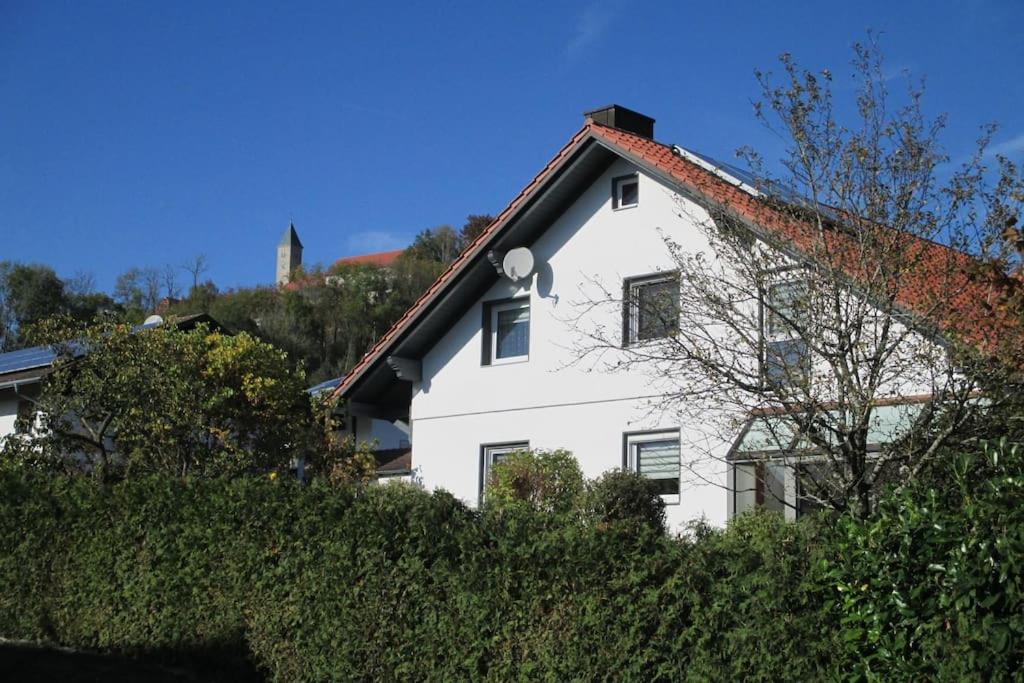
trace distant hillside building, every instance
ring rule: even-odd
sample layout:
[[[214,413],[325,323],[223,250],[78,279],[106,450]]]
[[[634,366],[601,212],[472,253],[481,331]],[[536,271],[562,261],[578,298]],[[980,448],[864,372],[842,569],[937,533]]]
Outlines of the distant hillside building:
[[[275,281],[278,286],[283,286],[289,282],[297,268],[301,266],[303,246],[292,223],[291,222],[277,245],[276,276]]]
[[[404,249],[397,249],[388,251],[357,255],[339,258],[335,263],[334,266],[347,265],[370,264],[386,267],[389,267],[393,265],[404,251]]]

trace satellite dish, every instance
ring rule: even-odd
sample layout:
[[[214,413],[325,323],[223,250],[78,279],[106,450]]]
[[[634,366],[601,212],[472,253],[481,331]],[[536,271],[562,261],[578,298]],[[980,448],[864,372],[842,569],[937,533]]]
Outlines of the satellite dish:
[[[164,319],[159,315],[154,314],[146,318],[143,324],[145,326],[158,326],[164,323]]]
[[[520,247],[508,251],[505,256],[502,263],[502,268],[507,277],[513,280],[520,280],[524,279],[532,274],[534,266],[534,258],[532,252],[527,247]]]

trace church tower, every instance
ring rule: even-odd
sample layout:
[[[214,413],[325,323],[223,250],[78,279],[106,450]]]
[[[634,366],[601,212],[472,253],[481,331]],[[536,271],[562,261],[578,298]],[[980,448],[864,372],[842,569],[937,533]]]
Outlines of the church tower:
[[[303,246],[292,223],[290,223],[278,244],[277,249],[276,272],[276,285],[281,286],[289,282],[295,270],[301,265]]]

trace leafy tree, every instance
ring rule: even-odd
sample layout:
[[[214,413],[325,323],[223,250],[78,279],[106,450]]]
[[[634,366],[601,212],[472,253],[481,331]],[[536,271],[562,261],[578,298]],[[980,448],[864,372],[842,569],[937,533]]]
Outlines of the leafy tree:
[[[19,326],[30,325],[45,318],[65,312],[65,297],[64,284],[52,269],[46,266],[39,265],[9,264],[4,273],[6,299],[11,311]]]
[[[451,263],[458,254],[461,248],[461,243],[459,235],[451,226],[443,225],[437,227],[424,230],[419,233],[414,240],[412,245],[407,249],[407,253],[414,258],[445,264]]]
[[[143,268],[132,267],[118,276],[113,293],[114,300],[131,313],[134,318],[141,318],[155,309],[160,300],[163,283],[163,276],[160,270],[151,267]]]
[[[244,333],[232,337],[200,327],[186,332],[167,325],[141,331],[125,324],[101,324],[79,329],[58,321],[41,326],[39,333],[49,337],[60,354],[52,372],[45,380],[35,406],[44,424],[37,430],[22,426],[25,438],[6,440],[6,456],[26,464],[72,472],[84,471],[101,480],[158,472],[173,476],[198,475],[225,475],[285,468],[293,457],[305,454],[311,426],[310,408],[304,392],[306,381],[302,372],[291,368],[284,353]]]
[[[94,291],[94,281],[91,275],[81,273],[66,282],[60,279],[52,268],[41,265],[0,262],[0,351],[11,350],[23,345],[25,340],[19,332],[46,318],[53,316],[69,316],[81,321],[89,321],[104,313],[119,313],[117,305],[107,296]]]
[[[490,225],[494,221],[494,217],[488,214],[470,214],[467,218],[459,233],[460,246],[463,250]]]

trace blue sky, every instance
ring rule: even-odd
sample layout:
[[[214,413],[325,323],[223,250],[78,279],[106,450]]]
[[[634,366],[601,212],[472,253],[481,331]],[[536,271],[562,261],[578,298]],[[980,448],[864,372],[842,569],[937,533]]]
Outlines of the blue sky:
[[[751,101],[757,96],[754,68],[772,68],[780,51],[791,51],[805,67],[830,68],[845,88],[851,45],[870,29],[880,32],[890,73],[927,77],[927,109],[951,117],[945,145],[954,158],[967,152],[982,122],[1000,122],[995,144],[1012,158],[1024,158],[1023,3],[1016,0],[903,2],[579,2],[453,3],[247,2],[68,2],[0,0],[0,258],[51,264],[62,276],[91,271],[101,289],[110,289],[117,274],[129,267],[180,264],[198,252],[208,256],[211,277],[222,287],[264,284],[273,280],[274,245],[292,219],[306,247],[305,262],[329,262],[342,255],[405,246],[420,229],[441,224],[459,225],[468,213],[498,212],[582,123],[582,111],[615,101],[657,118],[656,138],[725,158],[745,143],[775,155],[779,145],[753,120]]]

